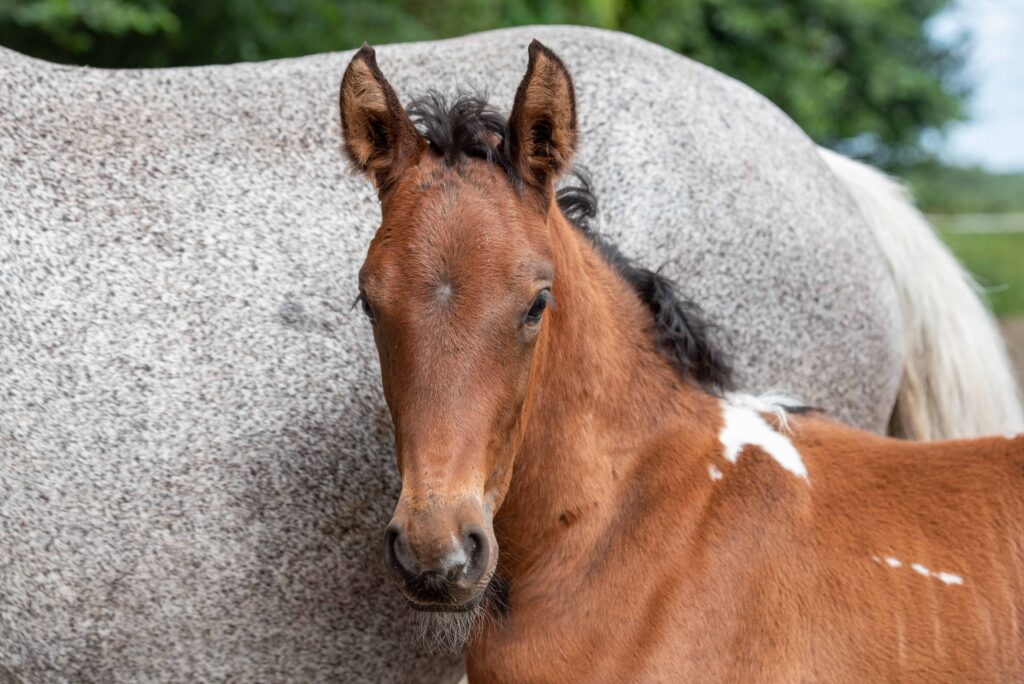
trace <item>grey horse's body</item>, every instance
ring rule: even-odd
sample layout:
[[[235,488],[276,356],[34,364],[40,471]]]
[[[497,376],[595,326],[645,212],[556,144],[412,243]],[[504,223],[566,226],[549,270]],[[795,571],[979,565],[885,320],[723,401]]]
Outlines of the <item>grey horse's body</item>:
[[[380,393],[376,355],[366,321],[349,307],[356,293],[356,273],[379,217],[375,194],[342,160],[336,101],[339,78],[351,52],[266,63],[156,71],[105,71],[54,66],[0,50],[0,637],[0,681],[383,681],[438,682],[459,672],[457,659],[427,655],[409,640],[403,603],[380,569],[380,543],[398,491],[388,415]],[[582,132],[581,162],[591,170],[602,206],[601,225],[631,256],[666,269],[719,322],[747,390],[785,389],[851,423],[884,431],[899,387],[902,342],[896,291],[875,242],[850,197],[803,133],[774,107],[741,84],[656,46],[627,36],[575,28],[529,28],[487,33],[449,41],[380,47],[380,64],[404,97],[430,88],[485,87],[505,110],[524,67],[528,40],[537,36],[564,57],[577,80]]]

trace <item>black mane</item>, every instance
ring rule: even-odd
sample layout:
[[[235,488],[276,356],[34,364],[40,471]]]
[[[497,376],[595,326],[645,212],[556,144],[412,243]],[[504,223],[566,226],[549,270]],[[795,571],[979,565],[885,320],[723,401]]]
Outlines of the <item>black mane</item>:
[[[652,313],[658,348],[667,359],[688,378],[692,379],[711,392],[716,393],[733,388],[733,373],[728,359],[717,347],[712,339],[718,328],[706,318],[699,305],[682,295],[673,281],[657,271],[645,268],[621,253],[617,245],[606,236],[592,229],[591,221],[597,214],[597,199],[592,191],[589,175],[582,168],[575,168],[572,174],[572,183],[558,190],[556,196],[559,206],[566,218],[587,237],[603,257],[630,285]]]
[[[589,176],[583,169],[573,169],[570,181],[556,192],[556,200],[565,217],[591,241],[605,259],[629,284],[651,312],[658,349],[685,377],[715,394],[733,388],[733,374],[729,361],[712,341],[716,326],[709,322],[698,305],[680,294],[674,282],[657,271],[646,269],[624,255],[612,241],[592,228],[591,222],[597,215],[597,200],[592,190]],[[444,96],[435,91],[412,101],[406,110],[435,153],[443,157],[448,164],[457,165],[462,158],[482,159],[501,168],[518,188],[520,179],[508,148],[509,130],[508,120],[479,96],[459,94],[450,105]]]

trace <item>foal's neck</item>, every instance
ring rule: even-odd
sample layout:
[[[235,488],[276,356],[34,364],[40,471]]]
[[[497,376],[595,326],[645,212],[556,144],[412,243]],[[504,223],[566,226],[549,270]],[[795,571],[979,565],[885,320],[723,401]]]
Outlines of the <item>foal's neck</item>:
[[[517,456],[509,493],[495,521],[503,556],[503,571],[514,576],[548,553],[552,544],[573,544],[574,558],[586,553],[587,544],[596,544],[616,511],[613,504],[636,479],[635,471],[651,452],[669,443],[676,447],[680,430],[707,431],[714,398],[687,384],[657,349],[651,312],[619,274],[602,258],[590,241],[552,205],[548,221],[553,247],[555,271],[554,306],[545,316],[531,376],[531,396],[524,442]]]

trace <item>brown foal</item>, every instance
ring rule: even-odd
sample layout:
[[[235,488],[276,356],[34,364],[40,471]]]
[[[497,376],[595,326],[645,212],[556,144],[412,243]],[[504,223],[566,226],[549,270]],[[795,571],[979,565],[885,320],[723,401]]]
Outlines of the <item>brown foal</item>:
[[[470,636],[467,659],[470,682],[728,682],[1024,681],[1024,438],[1001,437],[945,443],[905,443],[854,430],[814,413],[787,412],[767,402],[726,392],[725,365],[712,353],[696,311],[679,302],[661,277],[633,266],[605,242],[567,219],[553,185],[570,163],[578,136],[573,85],[566,68],[552,52],[535,42],[529,47],[529,66],[507,121],[475,99],[463,99],[447,110],[437,97],[404,110],[367,46],[356,54],[342,79],[341,108],[346,150],[354,165],[375,181],[383,217],[360,274],[360,298],[379,350],[383,388],[394,424],[402,493],[386,537],[387,563],[413,608],[444,618],[489,611]],[[493,600],[499,576],[508,590]]]

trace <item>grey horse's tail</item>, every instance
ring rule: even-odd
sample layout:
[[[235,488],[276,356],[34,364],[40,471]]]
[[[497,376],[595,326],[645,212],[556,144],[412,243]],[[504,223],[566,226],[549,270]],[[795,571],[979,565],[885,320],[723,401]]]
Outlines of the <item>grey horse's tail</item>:
[[[821,156],[852,194],[884,255],[899,293],[904,339],[903,370],[897,402],[890,424],[890,434],[901,437],[930,440],[1024,431],[1024,413],[1007,351],[994,318],[981,301],[977,284],[938,238],[922,214],[916,209],[902,184],[875,169],[821,148]]]

